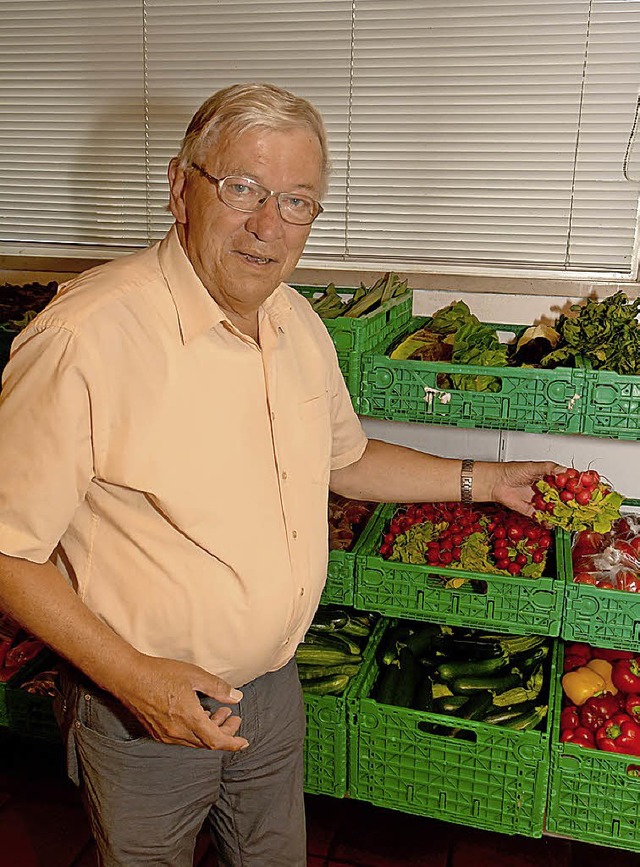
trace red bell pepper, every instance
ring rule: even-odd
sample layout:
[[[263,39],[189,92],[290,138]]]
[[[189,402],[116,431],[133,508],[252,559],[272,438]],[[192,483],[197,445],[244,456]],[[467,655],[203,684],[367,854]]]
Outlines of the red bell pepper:
[[[632,659],[621,659],[616,661],[613,666],[612,677],[612,682],[621,692],[628,693],[640,693],[640,657],[637,656]]]
[[[593,696],[586,701],[580,708],[580,724],[585,727],[594,732],[603,726],[605,722],[611,719],[614,715],[620,711],[620,702],[617,696],[606,693],[599,696]]]
[[[629,694],[626,696],[625,709],[626,713],[633,719],[640,722],[640,694]]]
[[[577,707],[573,705],[567,705],[562,711],[560,721],[561,730],[575,730],[580,724],[580,720]]]
[[[597,745],[596,744],[594,733],[582,726],[579,726],[574,729],[567,729],[561,732],[560,741],[564,743],[568,743],[593,748]]]
[[[565,646],[565,656],[577,656],[583,659],[582,665],[585,665],[593,655],[592,648],[587,644],[579,642],[571,642]]]
[[[589,660],[577,655],[565,655],[563,661],[563,672],[573,671],[581,667],[584,667]]]
[[[600,750],[629,755],[640,756],[640,724],[626,714],[618,713],[604,724],[596,733],[596,744]]]
[[[614,662],[619,659],[632,659],[637,655],[632,651],[620,650],[604,648],[598,648],[593,650],[593,657],[595,658],[604,659],[611,662]]]

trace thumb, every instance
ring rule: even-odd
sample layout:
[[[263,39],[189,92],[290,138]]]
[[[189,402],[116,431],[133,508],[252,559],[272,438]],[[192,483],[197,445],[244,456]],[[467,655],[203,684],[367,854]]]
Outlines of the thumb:
[[[196,689],[204,694],[221,702],[227,704],[237,704],[243,697],[243,693],[239,690],[233,687],[223,679],[203,671],[203,676],[200,682],[195,685]]]

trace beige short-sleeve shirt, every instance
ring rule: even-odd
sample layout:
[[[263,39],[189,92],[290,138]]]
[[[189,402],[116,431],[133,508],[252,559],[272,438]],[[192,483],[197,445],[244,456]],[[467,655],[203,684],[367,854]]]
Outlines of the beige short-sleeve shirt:
[[[327,500],[329,472],[355,462],[365,450],[366,438],[354,412],[327,331],[306,300],[282,283],[260,309],[260,345],[234,328],[200,282],[183,251],[174,227],[158,245],[84,273],[61,288],[54,301],[15,339],[0,396],[0,552],[38,562],[53,559],[88,606],[141,652],[194,662],[238,686],[288,662],[313,617],[327,574]]]

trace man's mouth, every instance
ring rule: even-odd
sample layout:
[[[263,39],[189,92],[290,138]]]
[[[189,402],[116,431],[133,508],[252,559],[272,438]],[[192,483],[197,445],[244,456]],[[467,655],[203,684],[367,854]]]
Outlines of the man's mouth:
[[[240,255],[252,264],[265,265],[273,261],[270,257],[262,257],[250,254],[251,253],[241,252]]]

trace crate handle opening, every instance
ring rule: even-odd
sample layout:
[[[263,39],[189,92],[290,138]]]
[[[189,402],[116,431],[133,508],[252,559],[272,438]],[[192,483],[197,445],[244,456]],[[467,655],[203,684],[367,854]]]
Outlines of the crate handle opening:
[[[629,779],[640,783],[640,765],[633,764],[627,766],[626,770],[626,774]]]
[[[457,378],[457,384],[452,386],[450,378],[451,374],[438,373],[436,376],[436,386],[440,389],[445,389],[456,392],[464,392],[472,394],[494,394],[502,392],[503,385],[501,377],[496,376],[489,374],[454,374]],[[495,387],[482,389],[478,389],[474,387],[474,380],[477,380],[478,376],[482,376]],[[448,402],[452,396],[449,393],[447,401],[442,400],[442,402]],[[468,381],[470,385],[470,389],[464,387]]]
[[[445,737],[451,739],[462,740],[473,743],[477,743],[477,732],[473,730],[455,727],[450,724],[441,724],[435,723],[425,720],[420,720],[416,725],[417,733],[441,737]]]

